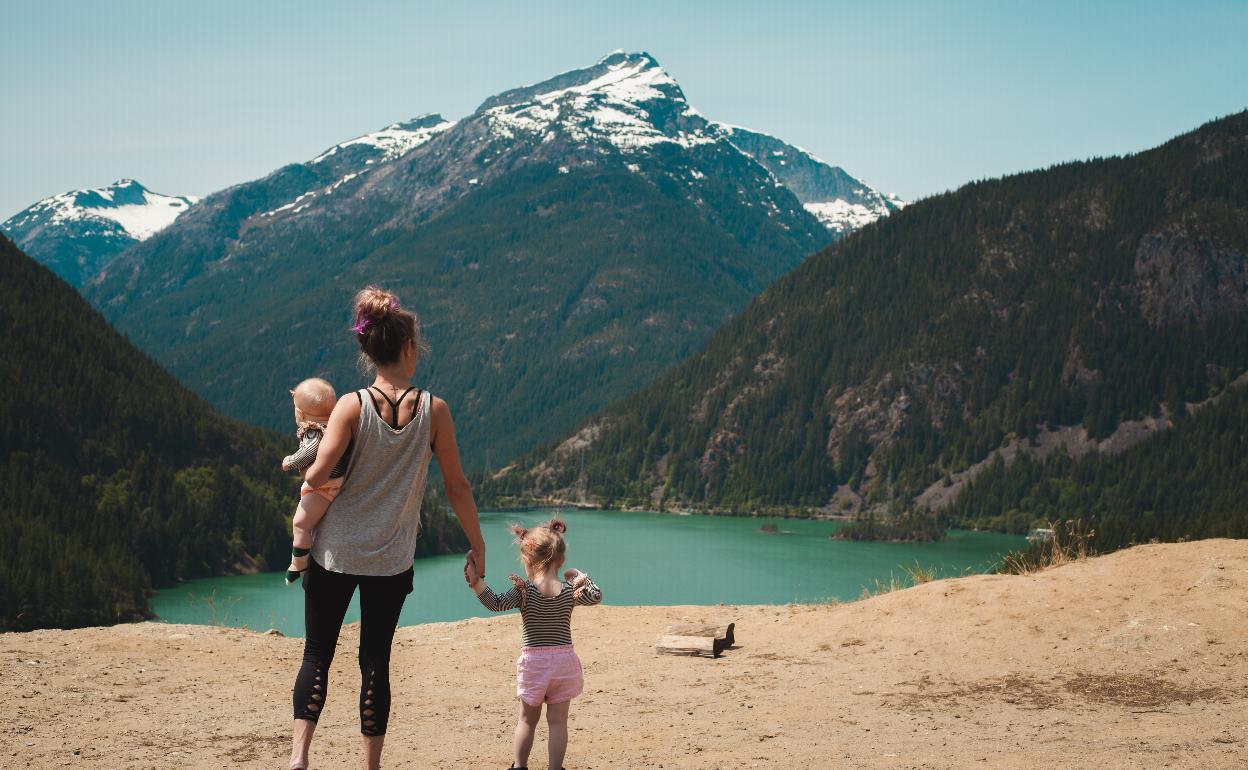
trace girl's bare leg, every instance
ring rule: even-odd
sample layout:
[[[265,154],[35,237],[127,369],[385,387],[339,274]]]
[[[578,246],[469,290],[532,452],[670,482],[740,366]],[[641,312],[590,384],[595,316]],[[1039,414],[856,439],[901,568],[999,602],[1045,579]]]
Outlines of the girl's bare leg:
[[[514,767],[526,767],[535,736],[535,731],[540,720],[542,708],[541,704],[530,706],[521,701],[521,713],[516,727],[514,739]]]
[[[309,768],[308,754],[316,726],[316,723],[305,719],[294,719],[293,738],[289,768]]]
[[[549,731],[549,745],[548,750],[550,770],[561,770],[566,751],[568,740],[568,717],[571,700],[560,703],[547,704],[547,719]]]
[[[330,502],[319,494],[312,493],[302,496],[292,524],[294,547],[307,549],[312,547],[312,531],[324,516],[329,506]],[[290,570],[301,571],[307,567],[308,561],[308,556],[297,557],[292,555]]]

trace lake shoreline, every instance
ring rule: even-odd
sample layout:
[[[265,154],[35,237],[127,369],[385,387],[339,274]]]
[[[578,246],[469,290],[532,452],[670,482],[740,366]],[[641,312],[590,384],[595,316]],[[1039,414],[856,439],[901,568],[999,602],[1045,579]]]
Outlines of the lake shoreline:
[[[528,504],[519,504],[512,506],[480,506],[479,511],[494,513],[526,513],[567,509],[580,510],[614,510],[632,513],[648,513],[687,516],[691,515],[730,518],[773,518],[818,521],[853,521],[857,518],[853,515],[828,513],[817,509],[808,509],[806,514],[793,513],[792,508],[759,509],[748,511],[741,511],[730,509],[700,508],[680,508],[656,510],[646,506],[623,506],[608,508],[595,503],[549,499],[534,501]]]
[[[593,573],[611,603],[637,605],[810,604],[857,599],[864,590],[903,579],[908,568],[918,563],[938,574],[951,576],[992,571],[1006,554],[1026,546],[1024,537],[955,531],[938,543],[840,542],[829,537],[844,525],[839,522],[795,518],[685,516],[667,513],[566,509],[561,512],[568,527],[568,565]],[[285,585],[281,571],[190,580],[162,590],[150,601],[154,612],[162,621],[275,628],[289,635],[303,634],[302,590]],[[443,555],[417,559],[412,567],[418,590],[405,602],[399,623],[405,626],[488,615],[462,583],[462,555]],[[518,519],[528,527],[550,516],[553,509],[536,509],[527,512],[481,510],[481,526],[486,539],[489,579],[496,590],[505,574],[523,570],[507,524]],[[346,619],[355,618],[353,605]]]

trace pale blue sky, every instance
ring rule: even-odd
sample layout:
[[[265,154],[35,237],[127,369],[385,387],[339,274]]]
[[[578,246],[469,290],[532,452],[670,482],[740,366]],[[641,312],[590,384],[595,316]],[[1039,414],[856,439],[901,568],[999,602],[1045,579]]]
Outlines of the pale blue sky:
[[[712,119],[754,127],[799,145],[885,191],[912,198],[954,188],[967,181],[1079,158],[1144,149],[1213,118],[1248,108],[1248,2],[687,2],[342,2],[213,0],[209,2],[40,2],[0,5],[0,220],[47,195],[133,176],[159,192],[203,195],[311,156],[339,141],[427,111],[460,118],[495,92],[589,64],[614,48],[649,51],[681,84],[691,103]]]

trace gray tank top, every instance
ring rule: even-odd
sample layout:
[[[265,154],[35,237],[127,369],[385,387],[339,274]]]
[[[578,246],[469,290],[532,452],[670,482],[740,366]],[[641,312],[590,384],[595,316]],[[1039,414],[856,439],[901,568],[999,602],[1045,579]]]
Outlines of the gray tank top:
[[[313,558],[328,571],[360,575],[383,576],[399,574],[412,567],[417,539],[420,532],[420,510],[432,451],[430,444],[430,393],[421,390],[413,418],[400,429],[394,429],[383,420],[367,390],[360,390],[361,413],[344,484],[314,533]]]

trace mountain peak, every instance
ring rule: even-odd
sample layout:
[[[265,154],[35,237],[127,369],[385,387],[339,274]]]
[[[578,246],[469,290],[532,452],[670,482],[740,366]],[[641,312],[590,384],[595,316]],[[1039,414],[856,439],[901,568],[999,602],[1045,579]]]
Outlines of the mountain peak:
[[[648,67],[662,68],[661,66],[648,52],[628,52],[623,49],[616,49],[598,60],[596,65],[613,65],[621,63],[643,63]]]
[[[507,91],[486,100],[472,117],[487,122],[494,136],[507,139],[525,136],[546,141],[559,133],[575,141],[598,140],[625,152],[634,152],[657,144],[674,143],[687,147],[718,142],[718,137],[707,131],[707,122],[688,103],[679,85],[649,53],[629,53],[617,51],[605,56],[592,66],[563,73],[539,83]]]
[[[668,97],[684,102],[684,96],[678,85],[654,58],[645,52],[633,53],[617,50],[601,58],[592,66],[565,72],[538,83],[509,90],[487,99],[477,110],[479,114],[501,106],[517,106],[535,102],[550,103],[564,97],[597,93],[607,94],[624,90],[633,91],[628,95],[636,99],[647,100]]]

